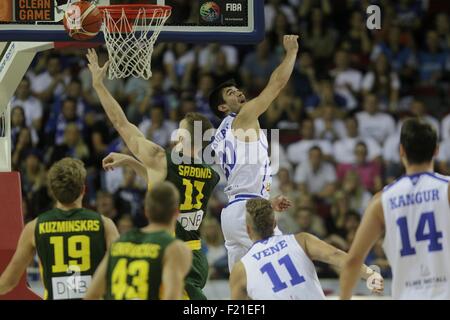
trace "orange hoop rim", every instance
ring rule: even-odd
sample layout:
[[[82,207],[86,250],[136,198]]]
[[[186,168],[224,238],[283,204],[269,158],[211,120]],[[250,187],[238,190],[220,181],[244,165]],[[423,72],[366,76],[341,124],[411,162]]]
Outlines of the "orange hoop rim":
[[[148,18],[162,18],[169,17],[171,13],[172,7],[165,5],[143,4],[115,4],[117,5],[98,6],[97,8],[102,12],[107,11],[113,19],[120,19],[123,11],[128,19],[135,19],[138,15],[144,9],[146,14]]]

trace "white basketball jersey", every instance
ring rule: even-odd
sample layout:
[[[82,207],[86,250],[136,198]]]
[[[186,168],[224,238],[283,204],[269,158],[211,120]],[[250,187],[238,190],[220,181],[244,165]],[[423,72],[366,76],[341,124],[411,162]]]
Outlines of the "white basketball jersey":
[[[384,249],[393,271],[392,290],[393,299],[450,299],[450,208],[448,198],[448,177],[433,173],[426,172],[402,177],[392,184],[384,188],[382,195],[382,201],[386,230],[384,242]]]
[[[294,235],[278,235],[265,240],[256,242],[241,260],[245,268],[247,281],[247,292],[250,299],[257,300],[324,300],[325,296],[321,287],[314,265],[297,241]]]
[[[212,147],[215,152],[217,161],[220,165],[227,180],[227,185],[224,191],[230,199],[239,194],[250,194],[265,198],[269,198],[270,185],[272,181],[267,137],[261,129],[259,133],[259,140],[254,142],[247,142],[239,141],[234,135],[232,131],[232,124],[237,114],[232,113],[223,120],[215,135]]]

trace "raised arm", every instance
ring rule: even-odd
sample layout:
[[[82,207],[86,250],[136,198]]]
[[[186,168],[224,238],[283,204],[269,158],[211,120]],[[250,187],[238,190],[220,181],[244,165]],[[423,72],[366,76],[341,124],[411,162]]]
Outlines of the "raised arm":
[[[108,117],[132,153],[145,165],[150,167],[159,168],[161,162],[160,162],[158,158],[161,154],[165,155],[163,148],[156,144],[146,139],[140,130],[134,125],[128,121],[124,112],[119,104],[110,93],[103,82],[109,63],[109,60],[102,68],[98,64],[98,58],[94,49],[88,49],[87,58],[89,62],[88,66],[92,76],[93,86]]]
[[[331,265],[335,267],[340,271],[344,268],[348,255],[348,254],[344,252],[308,233],[301,233],[296,235],[297,240],[311,260],[323,262]],[[380,281],[374,284],[373,292],[378,293],[382,292],[384,288],[381,275],[377,274],[371,269],[362,263],[354,270],[355,280],[359,277],[366,280],[374,274]]]
[[[0,296],[7,293],[16,287],[20,280],[26,269],[30,264],[34,256],[35,252],[34,235],[34,231],[36,224],[36,219],[26,225],[21,235],[14,255],[12,259],[8,265],[5,270],[0,276]]]
[[[103,168],[107,171],[120,167],[128,166],[136,172],[136,174],[143,178],[147,184],[161,182],[165,180],[167,175],[167,166],[165,156],[165,154],[157,155],[155,158],[160,160],[159,168],[147,167],[142,163],[138,160],[131,156],[125,154],[117,153],[111,153],[103,159]]]
[[[361,223],[357,231],[340,276],[340,295],[341,299],[350,299],[352,295],[352,292],[357,280],[357,276],[354,273],[361,268],[362,264],[370,250],[378,239],[382,234],[384,230],[384,222],[383,211],[381,201],[381,193],[378,193],[370,203],[365,212]]]
[[[246,129],[252,127],[254,127],[260,115],[261,115],[265,112],[288,82],[293,71],[296,60],[298,49],[298,36],[294,35],[285,35],[283,41],[286,52],[286,56],[282,62],[272,74],[268,83],[264,90],[263,90],[259,96],[251,100],[244,105],[236,118],[235,127]]]
[[[181,241],[177,240],[168,246],[164,254],[163,261],[162,284],[164,288],[163,296],[160,298],[163,300],[180,300],[183,298],[184,286],[184,280],[190,269],[192,264],[192,251]]]

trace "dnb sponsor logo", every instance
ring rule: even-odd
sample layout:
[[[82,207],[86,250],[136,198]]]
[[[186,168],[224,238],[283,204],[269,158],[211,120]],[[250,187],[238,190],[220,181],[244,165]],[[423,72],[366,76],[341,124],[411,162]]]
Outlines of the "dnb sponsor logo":
[[[203,20],[207,22],[213,22],[219,19],[221,12],[220,6],[216,3],[211,1],[203,4],[200,8],[200,15]]]

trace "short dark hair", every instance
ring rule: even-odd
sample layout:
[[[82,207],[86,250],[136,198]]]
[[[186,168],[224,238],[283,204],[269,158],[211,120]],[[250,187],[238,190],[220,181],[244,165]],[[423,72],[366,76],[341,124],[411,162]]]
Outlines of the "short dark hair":
[[[421,164],[432,161],[437,145],[437,133],[431,125],[417,118],[408,118],[402,125],[400,137],[400,143],[403,147],[409,164]]]
[[[171,182],[166,181],[159,183],[155,184],[152,189],[147,192],[145,199],[145,205],[146,213],[151,223],[169,224],[177,211],[179,207],[179,192]]]
[[[224,113],[219,110],[218,107],[223,104],[225,104],[225,101],[223,97],[223,89],[227,88],[228,87],[232,87],[237,85],[234,79],[232,79],[227,81],[220,84],[211,91],[209,95],[209,104],[210,108],[215,115],[219,118],[222,119],[225,117]]]
[[[251,226],[254,231],[263,239],[269,238],[274,235],[274,230],[275,218],[272,206],[270,201],[262,198],[255,198],[247,201],[246,206],[246,210],[251,219]]]
[[[317,145],[313,145],[309,150],[308,152],[309,154],[314,151],[318,151],[322,154],[323,154],[322,149]]]

